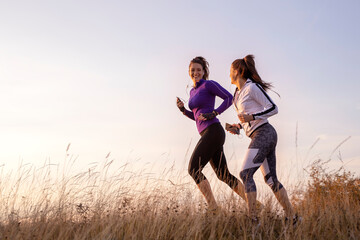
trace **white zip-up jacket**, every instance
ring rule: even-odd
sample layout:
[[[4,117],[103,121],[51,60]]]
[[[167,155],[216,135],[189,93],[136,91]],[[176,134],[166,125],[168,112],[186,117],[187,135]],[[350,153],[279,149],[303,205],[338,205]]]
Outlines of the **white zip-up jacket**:
[[[250,137],[253,132],[259,127],[268,122],[267,118],[278,113],[278,109],[277,107],[265,91],[259,84],[255,83],[248,79],[244,85],[241,89],[236,91],[233,102],[235,107],[238,114],[248,114],[253,116],[254,120],[244,123],[240,123],[245,132],[246,135]]]

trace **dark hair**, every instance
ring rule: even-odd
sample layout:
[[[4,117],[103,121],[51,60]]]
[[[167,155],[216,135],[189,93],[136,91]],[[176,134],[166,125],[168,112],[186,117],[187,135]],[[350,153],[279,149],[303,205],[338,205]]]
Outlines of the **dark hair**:
[[[209,70],[208,68],[209,64],[205,58],[200,56],[196,56],[198,57],[193,58],[190,63],[189,65],[189,69],[192,63],[197,63],[201,65],[204,71],[204,74],[203,79],[207,80],[209,76]]]
[[[236,59],[231,65],[233,69],[238,71],[238,74],[240,74],[240,77],[244,79],[250,79],[254,82],[257,83],[266,91],[272,88],[272,84],[267,82],[264,82],[259,75],[255,67],[254,55],[248,55],[241,59]]]

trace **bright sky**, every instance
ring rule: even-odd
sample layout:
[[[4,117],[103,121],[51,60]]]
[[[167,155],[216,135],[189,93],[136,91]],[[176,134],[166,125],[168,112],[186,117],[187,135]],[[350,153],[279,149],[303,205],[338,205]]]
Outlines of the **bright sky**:
[[[281,98],[270,92],[279,109],[279,114],[269,119],[278,131],[279,141],[277,150],[279,173],[286,176],[301,170],[309,162],[319,158],[327,160],[331,157],[331,166],[335,168],[341,166],[340,158],[346,164],[346,168],[360,175],[360,82],[360,54],[359,1],[194,1],[66,1],[1,1],[0,6],[0,146],[0,164],[10,168],[17,167],[19,162],[41,165],[47,160],[54,163],[63,161],[67,145],[71,142],[71,153],[78,157],[77,167],[85,169],[93,162],[102,161],[108,153],[115,162],[135,162],[140,169],[147,164],[159,163],[163,165],[174,163],[177,169],[186,176],[188,160],[199,137],[194,122],[184,117],[178,110],[175,103],[175,96],[188,100],[191,81],[188,75],[188,63],[194,56],[202,55],[210,62],[210,77],[233,93],[234,87],[230,85],[229,70],[231,62],[248,54],[254,54],[258,70],[264,80],[272,82]],[[237,176],[249,139],[227,135],[225,148],[230,170]],[[237,122],[235,110],[231,107],[219,118],[223,124]],[[336,147],[351,135],[339,148]]]

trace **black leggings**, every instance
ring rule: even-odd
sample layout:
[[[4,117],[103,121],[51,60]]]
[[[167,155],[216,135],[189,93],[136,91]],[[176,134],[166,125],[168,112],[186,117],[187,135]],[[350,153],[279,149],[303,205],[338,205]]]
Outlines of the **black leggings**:
[[[228,184],[233,189],[237,187],[238,183],[238,179],[229,172],[227,165],[225,156],[223,150],[223,145],[225,141],[225,133],[223,128],[220,123],[214,123],[200,133],[201,137],[194,150],[190,160],[189,165],[188,172],[193,178],[197,184],[206,179],[206,178],[202,172],[202,170],[209,161],[217,176],[220,180]]]

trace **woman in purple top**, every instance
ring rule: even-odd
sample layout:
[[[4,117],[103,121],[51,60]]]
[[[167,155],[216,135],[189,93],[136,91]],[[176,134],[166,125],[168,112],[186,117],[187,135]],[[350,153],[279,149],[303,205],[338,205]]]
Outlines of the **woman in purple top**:
[[[217,209],[217,205],[209,183],[202,171],[206,164],[209,162],[220,180],[226,183],[240,196],[245,200],[244,186],[238,179],[229,172],[226,161],[223,149],[223,145],[225,140],[225,134],[224,130],[216,116],[225,111],[232,103],[233,96],[216,82],[212,80],[207,80],[209,75],[208,62],[202,57],[196,57],[190,62],[189,69],[189,74],[193,82],[193,87],[190,92],[189,107],[191,111],[185,109],[184,104],[178,97],[177,101],[177,105],[182,113],[191,119],[196,121],[196,125],[201,137],[194,150],[189,163],[188,171],[204,196],[211,210]],[[218,108],[214,108],[216,96],[222,98],[223,102]]]

